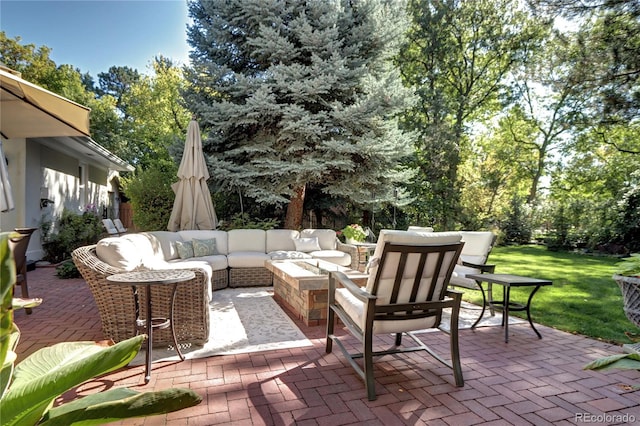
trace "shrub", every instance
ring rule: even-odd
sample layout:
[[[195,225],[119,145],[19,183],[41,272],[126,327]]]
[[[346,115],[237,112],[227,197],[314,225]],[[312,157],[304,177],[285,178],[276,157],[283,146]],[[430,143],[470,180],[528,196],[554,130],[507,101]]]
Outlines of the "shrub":
[[[100,239],[103,231],[101,219],[97,214],[93,206],[87,206],[87,209],[81,214],[77,214],[69,210],[65,209],[54,225],[47,221],[40,226],[43,237],[43,249],[45,253],[44,259],[53,263],[58,263],[71,257],[71,252],[77,248],[82,246],[94,244]]]
[[[80,273],[72,260],[67,260],[62,263],[56,267],[56,276],[62,279],[78,278],[80,277]]]
[[[177,167],[172,163],[165,163],[151,165],[148,169],[138,171],[135,175],[122,179],[125,192],[133,207],[133,221],[137,229],[143,231],[166,230],[168,225],[175,196],[170,184],[177,180]]]
[[[526,207],[518,196],[514,196],[511,201],[510,211],[507,213],[507,217],[501,225],[504,239],[504,243],[527,244],[531,241],[532,233],[532,227],[529,218],[527,205]]]
[[[258,229],[267,230],[276,228],[278,221],[277,219],[261,219],[251,218],[247,213],[241,214],[239,213],[232,216],[231,220],[226,222],[221,222],[218,229],[226,231],[233,229]]]

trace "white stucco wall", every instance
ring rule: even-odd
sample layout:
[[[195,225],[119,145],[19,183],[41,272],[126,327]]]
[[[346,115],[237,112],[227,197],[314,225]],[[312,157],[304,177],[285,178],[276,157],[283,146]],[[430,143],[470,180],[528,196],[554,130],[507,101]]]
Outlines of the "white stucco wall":
[[[76,213],[82,213],[88,204],[93,204],[97,209],[98,214],[102,214],[102,208],[107,205],[109,199],[107,185],[110,172],[91,165],[84,164],[86,181],[82,182],[79,175],[80,161],[73,157],[46,147],[32,140],[14,139],[3,142],[3,149],[9,163],[8,168],[16,207],[13,211],[0,213],[0,230],[6,232],[18,227],[28,227],[39,228],[44,221],[54,222],[62,213],[65,208]],[[44,255],[41,243],[41,234],[39,230],[32,235],[26,256],[30,260],[41,260]],[[42,208],[40,202],[42,198],[53,200],[54,203]]]

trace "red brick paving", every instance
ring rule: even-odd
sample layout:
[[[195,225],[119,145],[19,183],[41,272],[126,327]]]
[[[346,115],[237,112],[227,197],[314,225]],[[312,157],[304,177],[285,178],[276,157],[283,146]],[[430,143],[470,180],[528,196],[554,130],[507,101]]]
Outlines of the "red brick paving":
[[[543,337],[540,341],[526,323],[510,327],[510,343],[504,344],[502,329],[495,327],[459,331],[465,387],[454,387],[452,372],[428,357],[414,353],[382,357],[375,365],[377,401],[367,401],[363,383],[351,369],[338,349],[331,354],[324,354],[324,326],[309,327],[296,320],[299,327],[313,343],[312,347],[154,364],[150,384],[143,385],[143,366],[126,368],[86,383],[62,396],[58,402],[110,388],[126,386],[139,391],[188,386],[201,395],[204,401],[198,406],[165,415],[127,420],[117,423],[123,425],[378,425],[468,425],[479,424],[502,425],[556,425],[581,423],[575,416],[601,416],[602,424],[615,423],[616,415],[634,416],[640,422],[640,391],[629,390],[625,385],[640,385],[640,372],[613,370],[602,372],[584,371],[581,367],[592,359],[621,352],[619,347],[538,325]],[[44,298],[44,303],[30,315],[18,310],[14,317],[22,333],[18,351],[19,361],[41,347],[64,341],[102,340],[98,314],[87,286],[82,279],[61,280],[56,277],[52,268],[39,268],[28,274],[30,295]],[[446,350],[449,342],[442,333],[422,334],[435,348]],[[393,344],[390,336],[384,344]]]

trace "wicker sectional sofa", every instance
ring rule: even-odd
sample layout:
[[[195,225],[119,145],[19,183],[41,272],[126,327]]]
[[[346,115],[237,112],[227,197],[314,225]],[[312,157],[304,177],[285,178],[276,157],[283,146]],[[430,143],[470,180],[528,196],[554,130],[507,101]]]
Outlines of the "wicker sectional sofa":
[[[105,278],[112,274],[141,269],[189,269],[197,273],[194,280],[178,286],[175,309],[175,322],[178,341],[200,344],[207,341],[209,333],[209,302],[212,297],[212,291],[227,287],[258,286],[272,285],[272,275],[264,266],[266,260],[275,259],[318,258],[344,266],[354,267],[358,261],[356,246],[341,243],[337,238],[335,231],[327,229],[306,229],[302,231],[276,229],[272,230],[237,229],[228,231],[206,230],[193,230],[173,232],[163,231],[136,233],[102,239],[95,245],[78,248],[72,255],[74,262],[93,293],[101,318],[104,336],[117,342],[135,335],[135,317],[134,296],[130,288],[109,283]],[[168,294],[151,295],[154,301],[154,315],[164,316],[169,312]],[[154,344],[171,342],[170,330],[160,330],[154,334]],[[210,251],[185,253],[184,246],[201,247],[203,242],[207,243]],[[158,292],[168,292],[162,287],[151,289]],[[145,296],[142,291],[137,297],[141,299]]]

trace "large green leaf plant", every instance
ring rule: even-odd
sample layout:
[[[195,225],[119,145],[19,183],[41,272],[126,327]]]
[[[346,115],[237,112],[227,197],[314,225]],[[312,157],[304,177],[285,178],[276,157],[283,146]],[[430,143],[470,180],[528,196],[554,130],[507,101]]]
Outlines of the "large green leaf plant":
[[[176,388],[142,393],[126,388],[117,388],[94,394],[53,407],[54,400],[63,393],[94,377],[110,372],[125,366],[136,356],[146,336],[142,335],[117,343],[109,342],[65,342],[41,349],[16,365],[16,349],[20,334],[19,330],[13,322],[13,308],[24,307],[25,301],[15,305],[12,295],[12,288],[15,281],[15,268],[8,245],[8,233],[0,233],[0,366],[0,414],[3,426],[18,425],[96,425],[133,417],[148,416],[176,411],[199,404],[203,399],[192,390]]]

